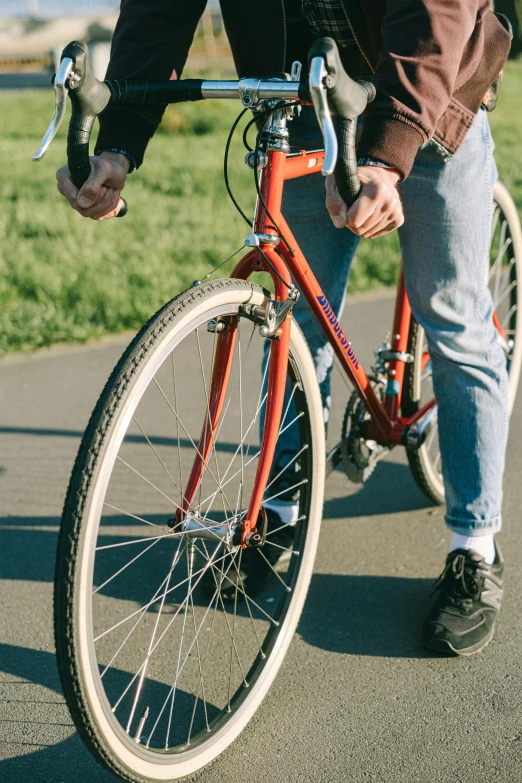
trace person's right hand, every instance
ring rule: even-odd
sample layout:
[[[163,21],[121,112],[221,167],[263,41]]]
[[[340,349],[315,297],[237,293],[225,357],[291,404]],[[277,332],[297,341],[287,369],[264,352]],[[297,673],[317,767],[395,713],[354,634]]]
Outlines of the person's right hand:
[[[73,209],[77,210],[81,216],[97,220],[103,220],[117,216],[123,204],[120,194],[125,185],[127,173],[130,166],[128,158],[118,153],[104,152],[99,157],[90,157],[91,167],[91,174],[80,190],[73,183],[67,166],[60,168],[56,174],[58,191],[65,197]]]

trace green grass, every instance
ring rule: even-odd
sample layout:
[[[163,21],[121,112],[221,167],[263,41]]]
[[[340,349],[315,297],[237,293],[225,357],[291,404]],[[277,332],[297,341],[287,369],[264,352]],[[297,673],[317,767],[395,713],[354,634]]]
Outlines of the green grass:
[[[239,108],[235,102],[212,102],[170,107],[165,122],[149,148],[144,167],[130,178],[126,194],[131,210],[125,219],[98,223],[80,218],[55,191],[54,172],[64,162],[65,132],[61,132],[42,163],[35,165],[30,161],[52,112],[52,91],[27,91],[0,95],[0,353],[31,349],[59,342],[82,341],[129,329],[137,329],[158,307],[240,247],[248,230],[228,199],[222,177],[223,150],[228,130]],[[522,88],[522,64],[508,64],[499,109],[491,116],[497,147],[497,158],[501,175],[522,207],[522,163],[519,143],[522,111],[518,96]],[[350,291],[358,291],[395,283],[399,256],[397,237],[393,235],[379,240],[362,242],[351,276]],[[242,165],[244,152],[239,137],[232,150],[232,178],[235,195],[248,212],[254,204],[251,173]]]

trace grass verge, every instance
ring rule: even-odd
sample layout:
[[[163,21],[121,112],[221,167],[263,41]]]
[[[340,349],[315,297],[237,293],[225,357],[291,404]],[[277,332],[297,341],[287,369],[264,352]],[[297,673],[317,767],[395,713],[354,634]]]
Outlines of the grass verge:
[[[163,125],[149,149],[145,166],[131,177],[126,193],[131,208],[127,218],[99,223],[81,219],[54,190],[54,170],[64,163],[65,131],[61,132],[44,161],[36,166],[30,161],[52,112],[53,96],[50,91],[6,92],[0,95],[0,353],[29,350],[59,342],[82,341],[138,327],[162,304],[241,246],[248,229],[227,198],[222,175],[222,156],[228,130],[238,110],[236,103],[212,102],[170,107]],[[518,96],[522,88],[522,63],[513,61],[507,66],[499,109],[491,116],[500,174],[512,192],[518,205],[522,207],[522,163],[519,144],[522,110]],[[394,284],[400,257],[396,234],[374,241],[362,241],[351,275],[350,290],[354,292]],[[231,167],[234,192],[246,211],[251,211],[254,203],[251,174],[242,164],[244,154],[239,136],[232,148]]]

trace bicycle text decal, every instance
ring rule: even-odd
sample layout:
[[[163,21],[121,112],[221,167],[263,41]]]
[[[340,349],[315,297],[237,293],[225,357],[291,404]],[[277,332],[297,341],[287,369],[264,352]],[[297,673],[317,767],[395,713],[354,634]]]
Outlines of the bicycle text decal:
[[[342,329],[325,296],[321,294],[317,299],[327,318],[332,325],[341,345],[345,351],[350,360],[354,364],[355,369],[359,369],[359,362],[351,346],[351,344],[346,337]]]

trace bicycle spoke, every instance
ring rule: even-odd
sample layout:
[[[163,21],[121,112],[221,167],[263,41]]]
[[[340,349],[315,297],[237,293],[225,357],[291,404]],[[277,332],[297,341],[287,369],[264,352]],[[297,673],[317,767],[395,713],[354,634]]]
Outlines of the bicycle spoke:
[[[231,712],[231,695],[232,679],[233,657],[233,648],[235,648],[234,638],[235,636],[235,628],[237,609],[238,579],[236,583],[234,595],[234,608],[232,624],[231,641],[229,661],[228,695],[227,702],[227,711]],[[240,550],[238,567],[240,571],[243,551],[242,549]],[[240,664],[244,682],[246,683],[242,668]],[[239,655],[238,657],[238,663],[239,661]],[[237,649],[236,654],[237,656]]]
[[[256,549],[257,553],[261,556],[270,568],[273,573],[278,579],[284,587],[287,592],[291,592],[291,589],[276,570],[263,552],[261,548]]]
[[[96,551],[111,549],[117,548],[129,545],[170,538],[174,538],[183,535],[183,532],[168,531],[158,536],[150,536],[145,538],[137,539],[133,539],[126,541],[113,544],[105,545],[96,547]]]
[[[175,683],[177,683],[179,676],[181,656],[183,646],[187,616],[188,600],[184,606],[182,627],[180,637],[176,670]],[[189,595],[192,578],[193,542],[186,543],[185,554],[187,561],[188,581],[187,590]],[[170,708],[165,741],[165,749],[168,750],[168,742],[170,734],[176,691],[175,684],[173,687]]]
[[[266,489],[267,489],[283,474],[285,470],[287,470],[290,465],[297,460],[302,453],[308,449],[308,444],[305,444],[289,461],[275,477],[267,484]]]
[[[244,673],[243,667],[241,663],[237,648],[235,644],[233,632],[231,631],[228,619],[228,613],[227,613],[221,593],[219,593],[218,599],[221,605],[227,626],[228,631],[231,638],[231,641],[234,649],[245,686],[248,686]],[[231,565],[229,565],[226,571],[230,570]],[[237,592],[237,582],[236,584],[236,594]],[[242,549],[239,546],[238,549]],[[237,548],[236,551],[237,554]]]
[[[219,487],[219,483],[214,475],[206,460],[203,457],[199,449],[190,435],[188,431],[185,427],[183,423],[177,414],[174,410],[170,402],[158,382],[155,377],[153,380],[167,404],[173,413],[180,425],[183,430],[189,439],[196,452],[200,458],[203,464]]]
[[[178,504],[152,482],[140,473],[137,469],[132,466],[127,462],[119,455],[117,455],[117,459],[121,462],[133,472],[141,478],[172,504],[175,508],[179,508]]]
[[[280,434],[290,427],[292,424],[300,418],[302,414],[297,415],[284,429],[280,431],[279,435]],[[245,465],[245,468],[260,455],[260,449],[250,459]],[[218,492],[216,492],[209,496],[202,501],[201,506],[209,500],[213,500]],[[230,483],[241,471],[239,468],[225,483],[226,484]],[[210,505],[206,513],[207,515],[210,508]],[[203,517],[206,519],[206,516]]]
[[[129,620],[137,614],[149,608],[155,603],[157,599],[153,599],[143,606],[133,612],[125,618],[94,638],[95,643],[112,631]],[[184,579],[176,585],[167,591],[169,593],[180,587],[188,581]],[[202,574],[208,567],[208,563],[206,566],[195,573]],[[227,556],[225,555],[220,560]]]
[[[177,451],[178,453],[179,476],[180,488],[180,503],[183,507],[185,496],[184,498],[183,487],[184,485],[183,480],[182,469],[181,448],[179,430],[179,423],[177,413],[178,408],[176,376],[174,356],[174,350],[171,355],[171,359],[173,380],[173,389],[174,403],[176,414],[175,418],[176,426]]]
[[[290,547],[285,547],[283,546],[270,541],[266,537],[265,541],[265,545],[269,545],[283,551],[288,552],[293,555],[298,556],[299,552]]]
[[[199,645],[199,641],[197,639],[197,630],[195,606],[194,605],[193,597],[191,594],[191,605],[193,621],[194,633],[196,640],[196,647],[198,664],[199,674],[199,688],[201,689],[205,719],[206,727],[207,731],[210,731],[208,716],[203,674],[203,670]]]
[[[160,621],[167,593],[171,575],[179,559],[179,552],[180,548],[178,545],[178,550],[176,550],[162,597],[156,620],[154,626],[153,633],[149,645],[147,656],[141,673],[139,682],[136,691],[131,711],[128,720],[126,730],[129,734],[132,722],[147,669],[158,626]]]
[[[171,619],[151,650],[149,657],[153,654],[155,650],[159,645],[174,621],[179,614],[189,597],[188,591],[187,595],[172,617]],[[146,661],[144,661],[125,689],[116,703],[111,709],[114,713],[128,691],[139,675]],[[211,562],[210,560],[202,571],[201,575],[192,588],[192,592],[194,590],[202,576],[203,572],[207,569]],[[172,588],[166,592],[170,592]],[[188,580],[182,580],[185,582]]]
[[[208,654],[216,617],[217,613],[217,607],[218,603],[217,598],[221,584],[219,584],[213,598],[212,603],[214,603],[214,609],[205,652],[203,663],[203,675],[206,670],[206,663],[208,658]],[[188,734],[187,740],[187,744],[190,744],[190,740],[199,697],[199,691],[198,689],[194,702]],[[207,729],[208,731],[208,724]]]
[[[183,496],[182,486],[178,486],[176,482],[155,448],[148,437],[135,416],[133,416],[133,419],[136,424],[149,445],[168,476],[174,485],[180,492]],[[182,499],[184,500],[184,496]]]
[[[104,500],[104,505],[111,509],[144,523],[148,525],[160,528],[163,527],[136,515],[115,506],[111,504]]]
[[[207,510],[204,515],[204,519],[206,519],[214,500],[218,493],[218,489],[210,495],[200,502],[200,507],[208,501],[210,501],[210,504],[207,508]],[[235,458],[239,452],[240,447],[242,446],[243,441],[237,448],[228,467],[223,476],[223,480],[225,478],[232,465]],[[245,440],[249,431],[254,427],[260,408],[256,412],[255,416],[245,434]],[[241,471],[241,468],[231,475],[227,481],[222,484],[223,487],[230,483]],[[244,469],[259,456],[261,450],[258,450],[254,456],[244,464]],[[263,399],[263,405],[267,395]]]
[[[94,590],[92,592],[93,595],[100,591],[115,578],[119,575],[140,558],[154,546],[157,544],[161,537],[158,537],[143,550],[134,557],[104,582]]]
[[[177,680],[175,680],[163,704],[159,714],[148,738],[147,743],[147,747],[149,746],[153,734],[157,726],[165,708],[170,698],[172,691],[177,686]],[[198,635],[208,614],[213,602],[214,596],[213,597],[205,613],[198,629]],[[184,661],[180,668],[178,678],[180,676],[191,649],[192,644],[188,651]],[[220,595],[219,594],[217,588],[214,595]],[[227,568],[227,573],[231,566],[230,564]]]
[[[130,630],[125,638],[118,648],[109,662],[102,671],[100,676],[102,678],[113,663],[138,625],[146,614],[146,608],[141,613],[137,621]],[[163,586],[166,582],[171,572],[169,572],[153,596],[153,601],[158,596]],[[177,549],[174,556],[174,560],[179,551],[182,543],[180,538]]]
[[[268,532],[266,537],[268,538],[271,535],[283,529],[288,527],[288,523],[283,523],[282,525]],[[307,518],[304,514],[295,520],[295,525],[299,522],[303,521]]]
[[[282,490],[275,494],[270,496],[264,500],[265,503],[278,497],[283,494],[284,494],[305,484],[308,483],[308,479],[304,479],[289,487]]]

